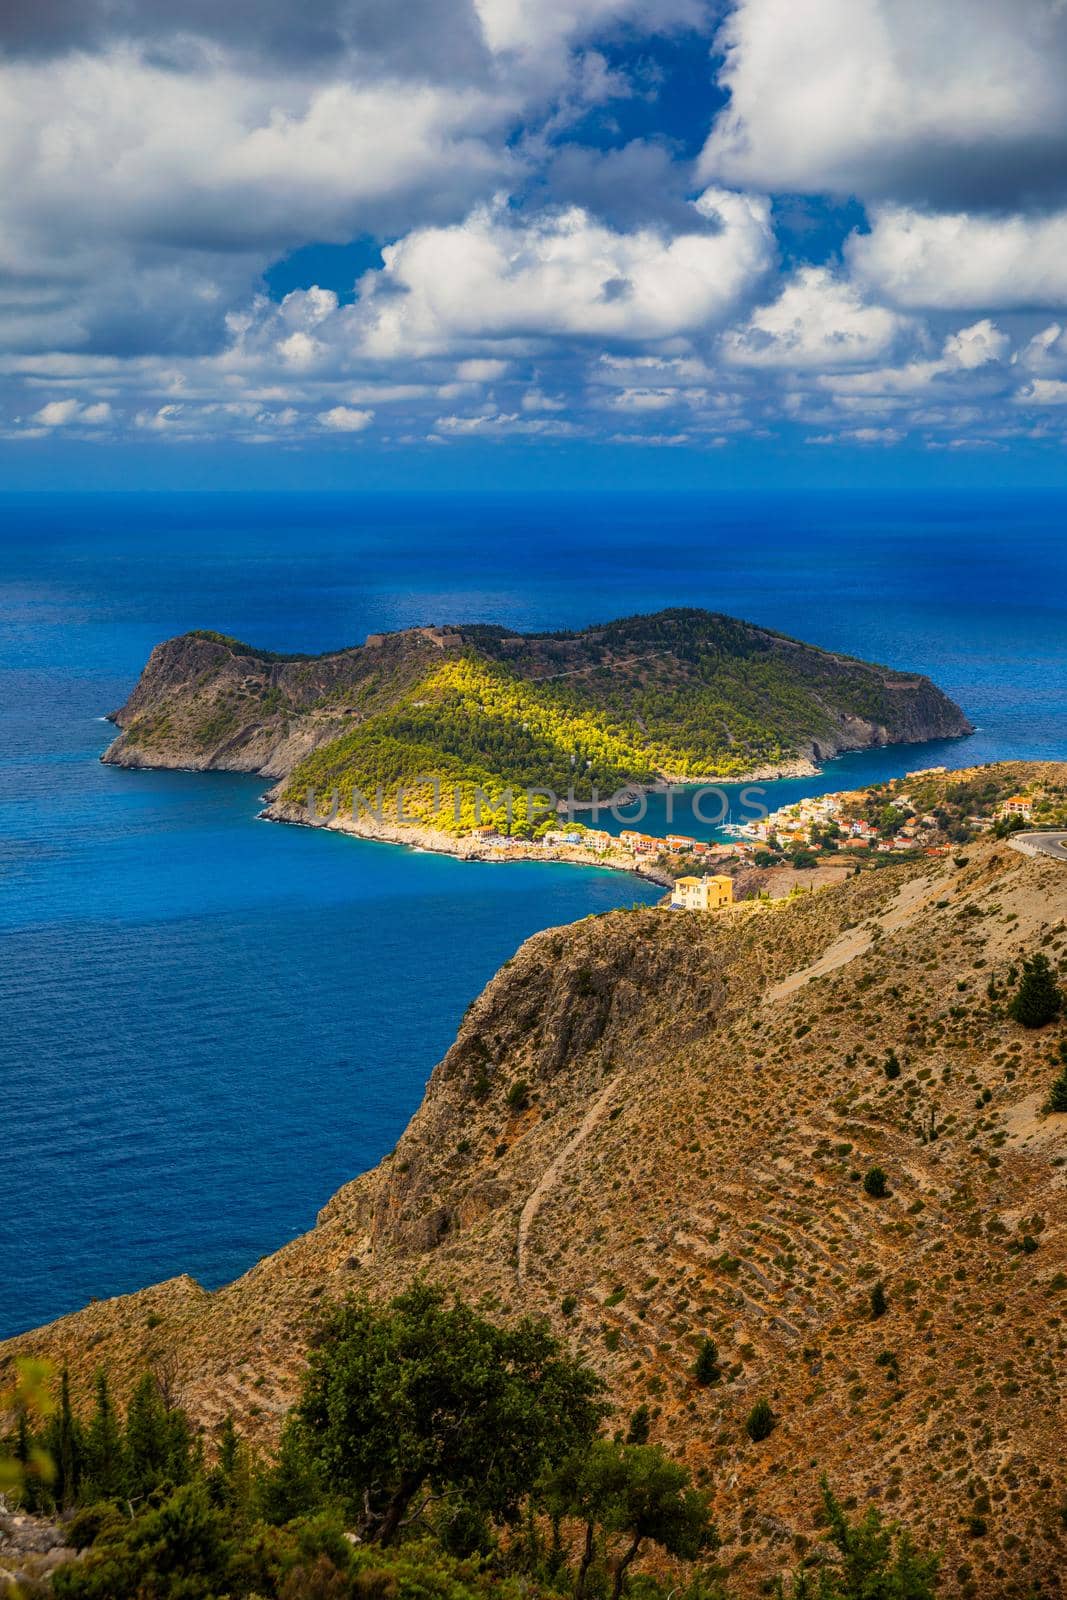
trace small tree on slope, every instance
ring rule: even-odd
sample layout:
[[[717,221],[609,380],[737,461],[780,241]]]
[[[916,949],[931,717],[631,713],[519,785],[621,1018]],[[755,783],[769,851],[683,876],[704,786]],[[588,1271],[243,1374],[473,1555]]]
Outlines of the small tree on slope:
[[[1062,996],[1047,957],[1040,953],[1023,963],[1023,975],[1017,992],[1009,1005],[1009,1013],[1014,1020],[1029,1028],[1041,1027],[1054,1020],[1062,1008]]]
[[[1067,1113],[1067,1064],[1053,1083],[1046,1109],[1050,1113]]]
[[[655,1446],[627,1445],[598,1438],[592,1445],[572,1454],[544,1483],[544,1499],[553,1515],[573,1517],[585,1522],[585,1535],[575,1583],[575,1600],[582,1600],[596,1549],[596,1529],[628,1536],[628,1543],[613,1565],[612,1600],[620,1600],[627,1573],[645,1541],[655,1542],[673,1556],[692,1560],[714,1536],[708,1515],[707,1497],[692,1487],[687,1469]]]

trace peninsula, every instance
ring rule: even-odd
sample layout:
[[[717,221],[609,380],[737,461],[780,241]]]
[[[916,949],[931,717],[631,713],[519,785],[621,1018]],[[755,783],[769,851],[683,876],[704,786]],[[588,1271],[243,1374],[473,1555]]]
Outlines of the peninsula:
[[[454,850],[470,844],[480,823],[496,828],[505,820],[501,792],[514,791],[504,831],[527,840],[548,823],[525,795],[533,786],[581,801],[669,781],[766,778],[807,773],[843,751],[965,735],[973,730],[964,713],[928,679],[820,649],[750,623],[696,609],[673,609],[572,632],[520,634],[492,625],[432,626],[369,636],[363,645],[318,656],[278,655],[207,630],[188,633],[156,646],[131,697],[111,718],[122,730],[102,759],[123,766],[254,772],[274,780],[266,815],[276,820],[332,824],[374,836]]]

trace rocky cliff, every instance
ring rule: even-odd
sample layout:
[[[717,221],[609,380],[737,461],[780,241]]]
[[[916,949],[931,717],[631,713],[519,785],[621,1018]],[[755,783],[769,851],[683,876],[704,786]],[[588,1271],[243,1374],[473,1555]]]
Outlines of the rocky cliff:
[[[81,1394],[100,1363],[124,1384],[152,1361],[180,1367],[185,1403],[210,1428],[232,1407],[245,1430],[270,1439],[299,1379],[311,1310],[353,1289],[386,1296],[420,1273],[478,1298],[500,1315],[541,1312],[605,1374],[622,1422],[639,1403],[650,1407],[653,1438],[684,1457],[710,1489],[737,1587],[755,1593],[816,1540],[819,1474],[848,1502],[876,1501],[944,1546],[948,1592],[1000,1596],[1013,1573],[1052,1593],[1062,1571],[1067,1490],[1061,1444],[1067,1324],[1067,1116],[1042,1112],[1067,1033],[1062,1023],[1030,1032],[1010,1020],[1004,1005],[1022,956],[1040,948],[1067,974],[1067,869],[987,840],[951,858],[890,866],[817,893],[706,917],[644,910],[614,913],[531,938],[474,1002],[395,1152],[328,1202],[315,1229],[212,1295],[185,1278],[86,1310],[0,1348],[0,1366],[20,1349],[71,1362]],[[696,1347],[705,1333],[718,1344],[720,1377],[704,1387],[692,1376]],[[743,1422],[762,1397],[779,1419],[770,1437],[754,1445]],[[862,1180],[878,1166],[887,1192],[872,1195]],[[1067,788],[1067,768],[1042,768],[1045,779]]]

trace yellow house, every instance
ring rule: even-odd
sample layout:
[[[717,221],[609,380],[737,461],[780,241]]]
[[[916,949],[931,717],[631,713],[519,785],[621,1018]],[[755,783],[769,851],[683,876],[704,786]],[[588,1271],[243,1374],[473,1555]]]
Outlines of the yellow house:
[[[671,906],[688,910],[709,911],[721,909],[733,904],[733,880],[727,875],[705,875],[704,877],[686,876],[676,880],[672,893]]]

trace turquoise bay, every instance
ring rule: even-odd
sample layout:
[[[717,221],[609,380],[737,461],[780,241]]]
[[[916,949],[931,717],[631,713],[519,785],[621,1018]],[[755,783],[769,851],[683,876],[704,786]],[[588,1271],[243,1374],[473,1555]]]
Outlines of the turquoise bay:
[[[741,615],[827,646],[927,672],[966,709],[979,730],[967,741],[848,756],[816,778],[775,785],[770,804],[938,762],[954,765],[1028,755],[1067,759],[1067,622],[1062,497],[810,498],[583,496],[354,498],[183,496],[0,499],[0,1082],[5,1156],[0,1171],[0,1334],[183,1270],[214,1286],[308,1226],[334,1189],[391,1148],[473,995],[526,935],[555,923],[655,896],[629,875],[551,865],[478,865],[255,821],[262,782],[240,776],[120,772],[98,763],[111,729],[99,718],[123,701],[155,642],[190,627],[212,626],[273,649],[318,650],[358,641],[369,631],[431,621],[492,620],[527,628],[567,626],[670,604],[699,604]]]

